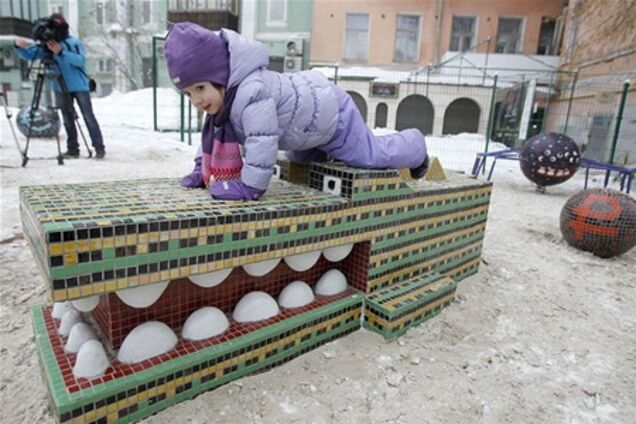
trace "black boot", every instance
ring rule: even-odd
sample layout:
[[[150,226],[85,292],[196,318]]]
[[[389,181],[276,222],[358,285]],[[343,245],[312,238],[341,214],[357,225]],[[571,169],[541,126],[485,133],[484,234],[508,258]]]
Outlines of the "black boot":
[[[105,151],[103,150],[99,150],[101,151],[96,151],[95,158],[96,159],[104,159],[105,155]]]
[[[79,158],[80,155],[78,151],[74,151],[68,150],[66,152],[62,154],[63,158],[66,159],[72,159]]]
[[[428,154],[422,164],[415,168],[410,168],[410,174],[413,179],[419,179],[425,176],[428,170],[429,164],[429,159]]]

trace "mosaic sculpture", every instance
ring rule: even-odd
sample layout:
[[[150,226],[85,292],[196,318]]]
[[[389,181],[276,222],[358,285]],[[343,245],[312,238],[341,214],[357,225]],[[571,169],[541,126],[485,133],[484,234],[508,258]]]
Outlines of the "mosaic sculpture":
[[[58,422],[134,422],[171,405],[238,378],[279,365],[329,341],[365,327],[391,339],[434,315],[452,301],[458,281],[478,271],[492,184],[451,172],[444,181],[404,180],[396,170],[362,170],[331,163],[304,167],[281,160],[276,170],[279,177],[259,202],[227,202],[211,200],[204,190],[182,190],[175,179],[153,179],[89,184],[21,187],[20,191],[23,228],[55,302],[53,306],[36,306],[32,312],[37,347]]]
[[[575,142],[566,135],[557,133],[541,133],[532,137],[525,142],[520,153],[520,166],[523,173],[529,180],[542,187],[559,184],[566,181],[574,175],[580,166],[580,156],[578,148]]]
[[[625,253],[636,245],[636,201],[631,197],[611,189],[587,189],[579,192],[570,197],[562,209],[560,217],[560,226],[564,239],[572,246],[578,249],[591,252],[595,255],[604,258],[609,258]]]

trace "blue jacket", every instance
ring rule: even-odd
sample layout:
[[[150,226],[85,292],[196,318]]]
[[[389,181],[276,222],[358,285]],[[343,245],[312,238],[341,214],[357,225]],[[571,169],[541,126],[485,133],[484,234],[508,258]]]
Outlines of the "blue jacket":
[[[59,43],[62,49],[60,53],[52,55],[59,66],[60,71],[68,88],[69,92],[89,91],[88,79],[85,72],[85,52],[83,44],[76,38],[70,36],[63,41]],[[43,48],[33,45],[23,49],[14,45],[14,49],[19,57],[25,60],[30,61],[44,58],[44,53]],[[51,87],[56,91],[62,91],[55,80],[51,80]]]

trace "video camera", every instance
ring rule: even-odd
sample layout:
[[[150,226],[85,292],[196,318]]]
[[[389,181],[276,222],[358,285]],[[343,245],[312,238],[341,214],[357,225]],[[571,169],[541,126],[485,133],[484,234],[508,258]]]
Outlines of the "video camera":
[[[41,18],[34,21],[32,29],[32,39],[44,45],[50,41],[60,42],[68,38],[69,34],[68,24],[66,22],[63,18],[50,17],[48,18]]]

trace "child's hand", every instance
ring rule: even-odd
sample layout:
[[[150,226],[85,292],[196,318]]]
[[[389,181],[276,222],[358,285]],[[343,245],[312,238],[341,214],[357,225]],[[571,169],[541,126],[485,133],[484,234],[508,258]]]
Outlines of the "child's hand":
[[[238,180],[231,180],[227,181],[215,181],[211,183],[208,189],[209,193],[216,199],[225,200],[258,200],[263,195],[265,191],[248,186]]]
[[[181,179],[181,186],[187,188],[203,188],[207,187],[207,183],[204,180],[201,167],[201,158],[197,157],[195,160],[195,166],[191,174],[187,175]]]

